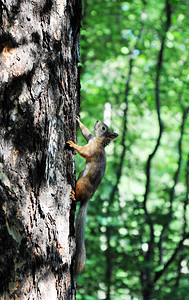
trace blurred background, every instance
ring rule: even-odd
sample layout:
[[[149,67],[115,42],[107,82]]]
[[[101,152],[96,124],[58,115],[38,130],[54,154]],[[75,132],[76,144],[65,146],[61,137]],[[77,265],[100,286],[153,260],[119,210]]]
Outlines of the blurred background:
[[[189,44],[189,9],[188,0],[135,0],[131,1],[111,0],[83,0],[83,21],[81,33],[81,120],[92,132],[97,119],[104,120],[119,137],[106,148],[107,156],[107,169],[102,182],[89,204],[85,234],[87,259],[84,273],[76,278],[77,284],[77,299],[88,300],[103,299],[110,300],[189,299],[189,140],[189,62],[188,58]],[[85,161],[80,156],[76,155],[77,176],[84,167]],[[85,141],[78,130],[78,144],[84,145]]]

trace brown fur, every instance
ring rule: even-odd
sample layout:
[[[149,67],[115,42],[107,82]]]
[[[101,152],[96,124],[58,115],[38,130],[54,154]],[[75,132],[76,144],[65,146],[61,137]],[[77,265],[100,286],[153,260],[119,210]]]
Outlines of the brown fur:
[[[101,181],[104,175],[106,167],[106,163],[105,146],[110,143],[111,140],[115,139],[118,135],[110,131],[109,127],[101,121],[97,121],[95,125],[95,136],[78,120],[79,126],[82,134],[88,143],[84,146],[77,146],[74,142],[70,141],[67,142],[70,146],[76,150],[80,155],[86,159],[86,165],[84,170],[80,172],[78,180],[76,185],[75,200],[80,202],[80,208],[77,216],[76,223],[76,273],[81,273],[84,268],[85,262],[85,247],[84,242],[85,224],[88,202],[92,197]]]

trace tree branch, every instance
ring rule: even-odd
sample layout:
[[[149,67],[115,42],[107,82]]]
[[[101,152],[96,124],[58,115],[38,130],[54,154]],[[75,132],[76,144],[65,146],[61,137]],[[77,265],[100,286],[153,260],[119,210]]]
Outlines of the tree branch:
[[[162,231],[161,232],[158,245],[160,257],[159,260],[159,264],[163,263],[162,262],[162,255],[163,257],[162,250],[162,244],[164,235],[169,225],[173,212],[172,207],[175,194],[175,189],[177,182],[178,184],[178,179],[180,171],[182,159],[182,144],[184,132],[185,122],[187,117],[188,111],[188,109],[187,109],[183,111],[183,115],[182,120],[180,138],[178,144],[178,154],[179,152],[178,166],[174,176],[174,181],[170,194],[170,210],[167,216],[167,220],[163,227]]]
[[[150,234],[149,245],[148,250],[146,254],[146,259],[149,263],[152,259],[154,251],[154,225],[147,207],[147,202],[150,190],[151,176],[151,168],[152,160],[154,157],[160,145],[162,135],[163,131],[163,124],[161,118],[161,109],[160,86],[160,79],[163,62],[163,56],[165,47],[166,35],[167,31],[168,31],[171,24],[171,7],[168,0],[166,0],[165,4],[166,8],[166,18],[165,29],[164,33],[162,37],[161,45],[158,57],[157,66],[157,70],[155,84],[155,92],[156,108],[158,119],[159,129],[159,133],[156,144],[153,151],[152,152],[149,156],[146,165],[146,182],[144,198],[143,203],[143,209],[145,213],[146,219],[146,221],[148,225],[150,230]],[[150,276],[151,272],[149,268],[146,268],[146,272],[147,280],[149,283],[151,281]]]
[[[141,21],[142,25],[141,25],[138,37],[134,46],[130,51],[129,56],[129,69],[127,78],[126,82],[125,91],[124,101],[125,105],[124,111],[123,122],[123,130],[121,142],[122,147],[122,151],[118,170],[117,172],[116,181],[115,185],[114,185],[109,198],[109,203],[113,203],[112,202],[116,193],[118,189],[118,185],[121,177],[126,150],[126,142],[125,144],[127,129],[127,121],[128,103],[128,99],[130,88],[130,83],[133,70],[133,53],[134,49],[138,46],[139,41],[141,37],[144,25],[144,21]],[[112,258],[111,257],[111,250],[110,252],[111,247],[110,243],[111,233],[111,227],[107,226],[107,247],[106,257],[107,265],[106,269],[107,283],[106,300],[110,299],[111,278],[111,274],[110,267]],[[109,205],[107,208],[107,213],[109,216]]]
[[[161,109],[160,88],[160,78],[163,61],[163,56],[165,45],[166,38],[166,34],[171,24],[171,7],[168,0],[166,0],[166,13],[167,19],[166,21],[165,32],[162,38],[161,46],[158,58],[157,66],[157,70],[155,84],[155,91],[156,107],[158,119],[159,127],[159,133],[155,147],[152,153],[149,155],[146,166],[146,187],[145,191],[143,204],[143,208],[147,217],[148,220],[149,218],[149,214],[146,205],[150,189],[151,174],[150,173],[151,166],[152,160],[156,153],[160,144],[162,134],[163,130],[163,124],[161,118]]]
[[[182,239],[179,243],[175,250],[170,258],[164,266],[162,270],[156,272],[155,275],[154,279],[154,283],[163,275],[171,263],[173,262],[177,255],[180,250],[182,249],[184,241],[189,238],[189,233],[188,233],[184,235]]]
[[[127,78],[126,82],[125,91],[124,101],[125,105],[123,119],[123,132],[121,141],[122,149],[123,149],[121,155],[119,167],[116,178],[117,178],[115,185],[113,187],[110,197],[110,199],[113,199],[118,188],[118,186],[122,172],[123,166],[126,150],[126,144],[125,144],[127,129],[127,121],[128,103],[128,99],[130,88],[130,83],[132,75],[133,69],[133,52],[137,47],[141,37],[143,31],[144,25],[144,21],[141,21],[141,25],[140,30],[135,44],[133,48],[133,49],[130,50],[129,55],[129,69]],[[144,8],[143,11],[144,13]]]
[[[187,206],[189,203],[189,152],[188,155],[186,169],[186,197],[184,203],[184,213],[183,222],[184,220],[183,227],[183,233],[184,235],[186,231],[187,221],[186,214]]]

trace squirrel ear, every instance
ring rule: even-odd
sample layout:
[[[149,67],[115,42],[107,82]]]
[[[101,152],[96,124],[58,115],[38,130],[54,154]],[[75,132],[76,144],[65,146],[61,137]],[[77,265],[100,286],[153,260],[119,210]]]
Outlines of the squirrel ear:
[[[108,134],[108,138],[112,139],[112,140],[118,137],[118,134],[116,133],[111,132]]]

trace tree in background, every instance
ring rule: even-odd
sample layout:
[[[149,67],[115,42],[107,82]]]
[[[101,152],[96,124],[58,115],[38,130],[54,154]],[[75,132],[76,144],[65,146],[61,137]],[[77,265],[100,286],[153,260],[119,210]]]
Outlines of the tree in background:
[[[102,183],[89,206],[86,233],[87,264],[84,274],[78,278],[78,299],[136,299],[186,299],[189,292],[189,264],[188,260],[189,250],[188,200],[189,186],[189,150],[188,85],[189,81],[188,60],[189,34],[187,17],[189,12],[187,1],[166,0],[156,1],[109,1],[85,0],[81,48],[83,66],[82,79],[82,104],[81,119],[90,129],[97,119],[102,119],[105,105],[111,107],[112,127],[121,137],[108,148],[109,153],[106,173]],[[77,160],[78,172],[84,162]]]
[[[80,89],[78,68],[79,54],[79,37],[81,13],[81,1],[5,1],[1,0],[0,5],[0,48],[0,183],[0,295],[0,299],[75,299],[75,286],[73,278],[73,256],[75,247],[73,235],[74,209],[71,205],[71,191],[74,187],[75,182],[74,169],[74,157],[70,150],[65,147],[66,140],[76,139],[76,128],[75,117],[78,113]]]

